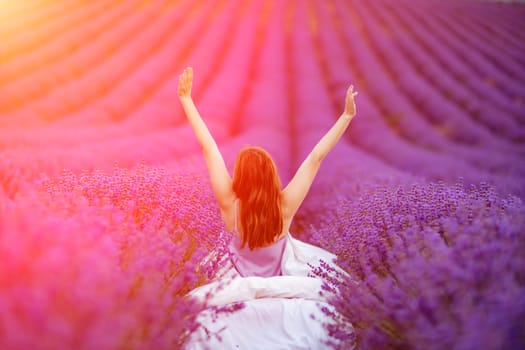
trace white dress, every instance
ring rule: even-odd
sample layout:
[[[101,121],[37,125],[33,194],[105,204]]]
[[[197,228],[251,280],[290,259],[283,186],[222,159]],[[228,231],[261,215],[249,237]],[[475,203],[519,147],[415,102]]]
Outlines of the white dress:
[[[340,270],[334,263],[335,255],[321,248],[303,242],[294,238],[288,233],[281,263],[282,276],[268,277],[241,277],[232,265],[227,266],[220,280],[200,287],[188,294],[203,301],[209,292],[213,291],[212,296],[207,302],[209,308],[200,313],[197,319],[201,326],[193,333],[185,349],[191,350],[202,349],[244,349],[248,350],[287,349],[327,349],[326,342],[329,338],[323,323],[330,323],[331,319],[321,311],[321,307],[332,308],[320,294],[322,282],[320,279],[309,276],[311,269],[308,265],[319,266],[321,259]],[[244,308],[230,313],[214,313],[214,307],[226,307],[231,306],[238,302],[243,302]]]

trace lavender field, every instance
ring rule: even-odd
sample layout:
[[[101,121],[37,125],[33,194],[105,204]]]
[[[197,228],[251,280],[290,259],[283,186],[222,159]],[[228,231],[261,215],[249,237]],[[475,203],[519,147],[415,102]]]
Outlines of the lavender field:
[[[324,161],[310,193],[295,218],[291,231],[296,237],[334,252],[351,278],[333,279],[331,271],[315,270],[337,294],[334,300],[336,325],[330,328],[341,349],[356,345],[360,349],[525,349],[525,24],[525,5],[464,0],[268,0],[246,1],[210,0],[130,0],[124,1],[0,0],[0,335],[0,349],[183,349],[201,306],[184,297],[188,291],[213,279],[221,265],[229,235],[222,225],[199,146],[184,115],[177,96],[178,76],[187,65],[195,70],[193,97],[231,169],[238,150],[245,145],[261,145],[273,155],[285,185],[309,151],[340,115],[347,86],[353,83],[357,92],[357,114],[344,137]]]

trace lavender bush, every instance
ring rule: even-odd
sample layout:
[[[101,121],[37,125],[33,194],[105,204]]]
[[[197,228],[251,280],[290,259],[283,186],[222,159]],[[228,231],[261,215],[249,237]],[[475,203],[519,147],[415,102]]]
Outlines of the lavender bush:
[[[204,204],[210,202],[209,184],[198,175],[175,173],[163,169],[141,166],[135,169],[115,169],[110,173],[95,172],[76,175],[66,172],[56,179],[43,181],[35,190],[24,192],[1,208],[0,251],[2,255],[0,333],[0,347],[4,349],[24,349],[35,346],[45,350],[66,347],[83,349],[148,348],[170,349],[182,346],[191,330],[197,326],[194,318],[203,307],[183,296],[191,289],[210,280],[222,265],[221,254],[209,256],[212,247],[220,253],[222,238],[217,209]]]
[[[358,348],[367,349],[433,349],[452,348],[517,349],[525,345],[523,324],[525,320],[525,237],[523,233],[525,209],[521,200],[515,197],[502,198],[488,185],[466,189],[462,182],[450,187],[441,182],[408,186],[377,188],[363,191],[357,200],[341,197],[333,210],[325,208],[330,214],[327,221],[312,228],[310,240],[331,249],[339,256],[338,262],[350,275],[340,279],[326,278],[326,288],[339,292],[332,302],[340,313],[337,317],[338,326],[332,329],[334,337],[344,340],[340,347],[345,348],[357,338]],[[332,272],[328,269],[316,271],[319,276],[331,276]]]

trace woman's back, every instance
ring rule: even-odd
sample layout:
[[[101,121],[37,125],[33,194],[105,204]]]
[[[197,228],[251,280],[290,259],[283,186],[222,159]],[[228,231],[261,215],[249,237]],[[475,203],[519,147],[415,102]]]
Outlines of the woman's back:
[[[249,276],[269,277],[281,275],[281,263],[283,254],[286,244],[286,235],[280,235],[279,239],[271,244],[261,247],[250,249],[246,244],[244,247],[238,227],[238,199],[236,199],[234,205],[234,236],[230,244],[230,252],[232,255],[232,262],[239,274],[244,277]]]
[[[282,258],[286,243],[286,236],[282,237],[280,240],[269,246],[252,249],[248,248],[247,246],[241,247],[242,242],[238,236],[234,236],[230,245],[230,251],[232,255],[232,262],[239,274],[244,277],[251,276],[266,277],[279,276],[282,274],[281,267]]]

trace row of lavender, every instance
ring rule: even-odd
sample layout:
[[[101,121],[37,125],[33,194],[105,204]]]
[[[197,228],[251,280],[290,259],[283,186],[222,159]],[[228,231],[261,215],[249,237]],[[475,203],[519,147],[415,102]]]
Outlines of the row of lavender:
[[[59,16],[38,33],[48,39],[33,42],[29,34],[13,37],[3,60],[2,129],[4,191],[13,193],[21,180],[31,180],[43,173],[52,173],[64,167],[73,169],[111,165],[115,159],[126,166],[141,161],[161,163],[186,154],[192,137],[187,127],[179,127],[184,120],[175,95],[177,75],[184,65],[191,64],[197,71],[196,100],[220,141],[247,127],[241,119],[244,114],[265,112],[265,125],[279,129],[288,118],[278,118],[279,99],[304,82],[324,85],[336,112],[348,82],[355,82],[360,93],[360,114],[367,117],[356,120],[350,141],[370,155],[403,171],[436,180],[441,179],[453,182],[461,176],[469,183],[489,181],[501,192],[522,195],[523,153],[523,86],[519,83],[524,68],[516,53],[521,44],[512,38],[504,47],[505,61],[489,52],[494,41],[476,39],[492,34],[472,20],[469,24],[477,30],[470,37],[457,23],[441,26],[445,14],[469,10],[469,4],[421,4],[415,9],[408,3],[393,7],[386,3],[363,4],[339,1],[277,4],[263,1],[240,5],[218,1],[199,3],[182,2],[174,6],[160,1],[145,5],[129,3],[109,9],[99,4],[82,10],[107,22],[108,27],[100,25],[97,33],[78,8],[78,24],[70,31],[81,37],[91,35],[89,42],[72,50],[64,50],[70,34],[59,32],[62,20],[71,26],[70,20]],[[275,74],[289,75],[289,68],[280,67],[272,72],[265,68],[286,48],[278,41],[265,42],[265,35],[287,35],[289,27],[297,27],[311,34],[302,40],[313,44],[304,49],[298,44],[301,55],[313,55],[323,70],[323,79],[311,80],[308,75],[279,78],[273,86],[265,83]],[[155,23],[145,32],[134,35],[145,21]],[[319,118],[331,118],[331,110],[319,107]],[[313,23],[297,24],[299,16],[307,16]],[[286,21],[279,33],[274,30],[276,21]],[[468,38],[460,42],[456,37],[457,31]],[[137,37],[132,41],[121,40],[127,34]],[[92,153],[103,154],[93,162]],[[422,17],[426,12],[435,14],[428,19]],[[462,52],[460,44],[465,41],[468,45]],[[41,56],[49,58],[49,62],[37,59]],[[292,115],[294,104],[286,110]],[[298,153],[294,158],[296,163],[301,159]]]
[[[79,348],[172,348],[182,346],[199,307],[183,299],[186,291],[209,280],[220,265],[221,252],[228,237],[221,226],[197,145],[175,97],[178,70],[190,63],[196,70],[195,98],[231,167],[237,150],[244,144],[260,144],[275,156],[284,182],[338,114],[347,84],[354,81],[358,91],[358,114],[347,136],[326,159],[311,192],[294,223],[293,233],[339,254],[341,265],[351,273],[353,280],[334,282],[341,295],[333,301],[340,313],[334,336],[354,343],[355,337],[346,332],[352,323],[362,348],[488,347],[497,348],[518,344],[523,318],[524,261],[523,206],[518,199],[501,196],[506,193],[523,194],[521,137],[523,110],[518,101],[524,87],[488,56],[491,46],[466,33],[457,23],[441,29],[438,24],[459,9],[477,9],[467,22],[480,35],[495,35],[479,24],[485,4],[437,2],[390,6],[388,2],[309,1],[303,2],[262,1],[239,4],[223,1],[142,4],[146,12],[138,11],[139,2],[112,8],[94,4],[90,12],[109,24],[85,52],[99,57],[87,65],[85,83],[70,76],[66,86],[44,87],[45,73],[81,60],[46,44],[38,49],[61,55],[65,63],[31,68],[30,55],[5,57],[15,74],[2,83],[9,97],[2,100],[1,131],[0,250],[6,258],[0,276],[0,347],[15,348],[69,346]],[[508,34],[511,29],[504,23],[496,29],[511,72],[518,78],[522,64],[514,52],[524,43]],[[129,48],[121,38],[145,21],[156,24]],[[452,29],[465,34],[473,58],[460,59]],[[23,93],[35,69],[41,74],[26,102]],[[115,40],[105,57],[96,41]],[[498,187],[496,193],[488,185],[470,189],[469,184],[485,180]],[[88,27],[80,8],[75,29]],[[85,87],[106,80],[106,89]],[[489,86],[502,79],[506,86],[500,90]],[[483,337],[475,337],[471,329],[484,329]],[[473,112],[489,108],[493,116]],[[461,176],[466,186],[452,184]],[[511,21],[515,15],[499,9]],[[448,184],[428,182],[444,178]],[[73,171],[60,175],[64,167]]]
[[[160,164],[185,157],[197,151],[197,143],[184,119],[176,94],[177,74],[187,61],[196,67],[195,97],[201,110],[218,141],[223,142],[231,132],[233,121],[239,119],[236,101],[240,100],[247,82],[246,74],[253,49],[246,51],[246,43],[257,25],[261,4],[239,6],[219,2],[201,14],[194,9],[194,15],[199,15],[198,21],[187,20],[174,37],[171,44],[152,61],[144,60],[142,73],[148,72],[150,84],[156,83],[155,93],[144,100],[141,96],[144,89],[144,74],[127,74],[124,82],[116,80],[112,83],[120,87],[109,96],[99,92],[94,101],[78,111],[69,113],[63,119],[58,111],[51,112],[58,120],[53,123],[42,123],[39,102],[26,101],[23,105],[25,111],[9,110],[2,114],[4,121],[16,126],[6,126],[1,130],[2,158],[0,164],[3,190],[11,195],[19,189],[20,184],[37,178],[42,174],[57,174],[64,168],[75,170],[90,168],[111,168],[116,160],[122,167],[139,163]],[[88,103],[85,97],[86,89],[79,80],[73,80],[71,85],[61,90]],[[100,67],[105,71],[85,76],[89,84],[98,84],[112,70],[110,62],[103,62]],[[188,9],[189,2],[181,4],[169,13],[184,18]],[[194,39],[199,28],[195,23],[207,23],[206,32],[202,32],[198,46]],[[65,98],[55,95],[41,101],[64,105]],[[208,64],[210,53],[219,59],[213,65]],[[229,91],[227,99],[212,91]],[[213,9],[217,12],[211,21],[206,21]],[[174,74],[167,74],[162,69],[168,65]],[[227,31],[237,31],[237,36],[229,38]],[[171,24],[171,16],[163,20]],[[107,104],[117,106],[118,111]],[[135,104],[142,99],[142,105]],[[221,73],[217,74],[218,65]]]
[[[355,73],[360,75],[365,89],[369,89],[370,105],[363,105],[365,115],[378,115],[383,125],[374,124],[367,125],[365,120],[356,121],[356,128],[363,128],[367,133],[357,132],[350,137],[369,151],[379,154],[394,165],[408,171],[424,175],[432,179],[453,180],[461,175],[469,182],[488,181],[506,193],[521,193],[523,186],[520,178],[523,173],[522,142],[513,142],[510,135],[498,136],[483,124],[472,120],[468,106],[460,108],[444,96],[438,84],[426,81],[425,76],[417,71],[418,66],[437,69],[444,78],[438,77],[440,81],[452,80],[457,76],[454,72],[459,67],[471,65],[452,61],[440,65],[436,56],[428,56],[424,62],[414,62],[398,42],[409,42],[417,46],[417,38],[423,34],[427,21],[416,24],[414,28],[400,29],[409,22],[405,19],[392,25],[380,21],[389,14],[387,5],[381,8],[380,15],[373,12],[361,3],[356,3],[351,6],[346,2],[338,2],[330,17],[320,17],[319,23],[337,23],[337,14],[346,13],[361,24],[356,26],[340,26],[327,33],[321,41],[320,47],[325,47],[327,57],[334,47],[348,57],[346,68],[349,62]],[[502,124],[513,115],[508,112],[494,109],[494,105],[500,92],[493,88],[490,96],[472,96],[463,98],[465,103],[474,104],[484,111],[491,111],[493,123]],[[426,45],[413,48],[412,55],[426,51],[426,46],[433,47],[436,52],[454,57],[453,51],[446,46],[436,47],[433,42],[434,30],[418,40]],[[470,91],[458,81],[456,90],[447,91],[448,96],[461,96]],[[510,127],[521,133],[523,122],[523,106],[515,113],[520,119]],[[473,72],[463,77],[480,86],[485,85],[482,79]],[[406,17],[410,18],[410,7],[408,3],[404,12]],[[430,8],[428,13],[439,13],[444,11],[437,6],[432,12]],[[377,138],[369,140],[371,126]],[[328,12],[319,5],[317,13],[322,14]],[[513,100],[507,98],[507,104],[513,106]],[[342,69],[338,67],[333,69],[335,77],[337,71]],[[523,87],[514,94],[523,94]],[[382,137],[386,128],[388,139]],[[329,44],[338,37],[339,43]],[[338,21],[344,24],[344,15]],[[393,142],[381,142],[377,140],[388,140]],[[473,50],[469,55],[477,55]],[[405,142],[409,143],[408,147],[404,147]]]

